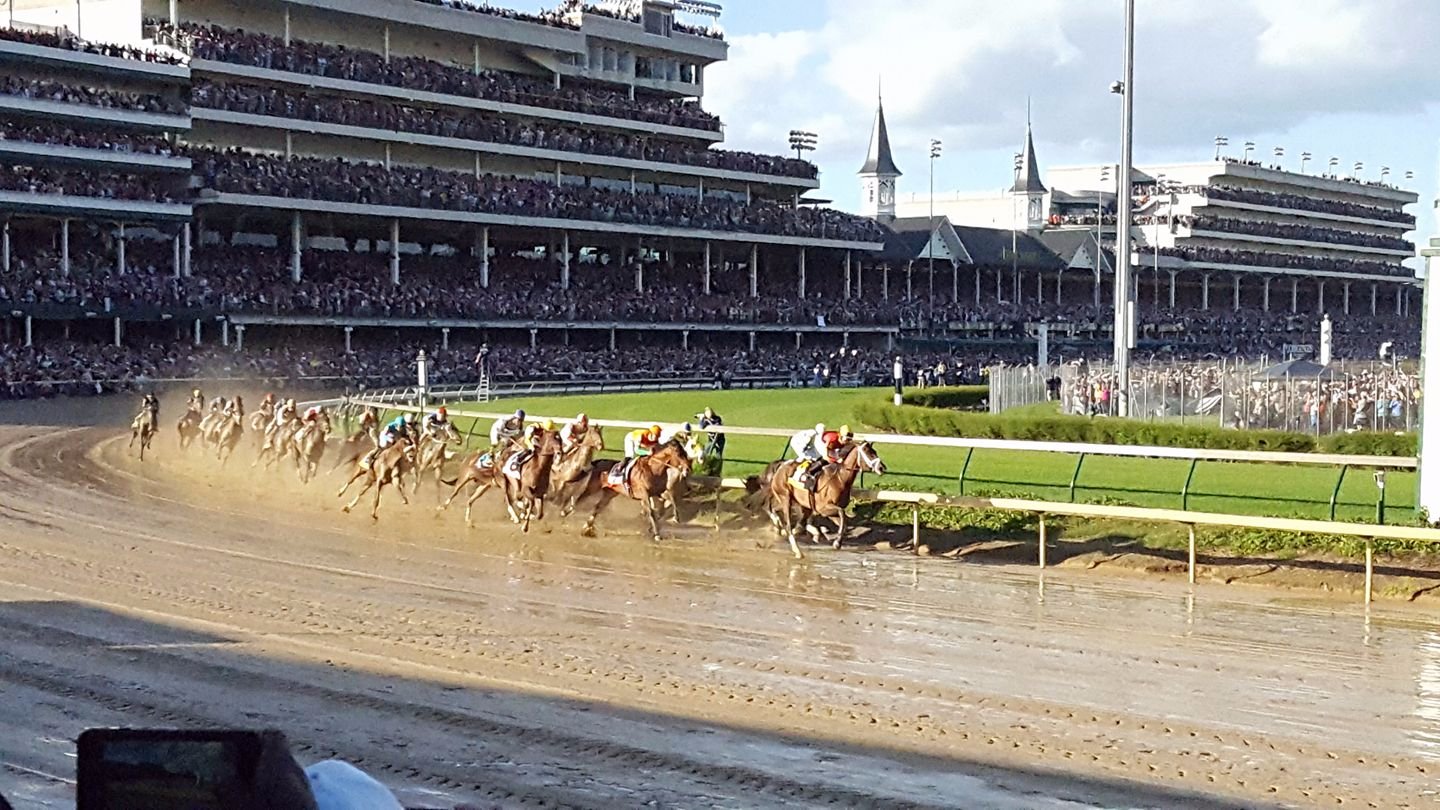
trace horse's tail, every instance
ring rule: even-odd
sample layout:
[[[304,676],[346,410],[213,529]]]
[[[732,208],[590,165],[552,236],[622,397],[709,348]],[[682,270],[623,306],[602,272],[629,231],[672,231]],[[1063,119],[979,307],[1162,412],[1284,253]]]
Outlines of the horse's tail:
[[[441,477],[440,481],[444,486],[455,486],[459,479],[458,475],[453,478],[447,479]]]

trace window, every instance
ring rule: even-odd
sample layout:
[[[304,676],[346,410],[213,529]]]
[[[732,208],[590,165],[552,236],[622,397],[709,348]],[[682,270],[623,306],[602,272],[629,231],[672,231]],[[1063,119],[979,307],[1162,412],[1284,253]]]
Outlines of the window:
[[[648,33],[667,37],[671,37],[673,20],[670,14],[654,9],[647,9],[643,14],[644,30]]]

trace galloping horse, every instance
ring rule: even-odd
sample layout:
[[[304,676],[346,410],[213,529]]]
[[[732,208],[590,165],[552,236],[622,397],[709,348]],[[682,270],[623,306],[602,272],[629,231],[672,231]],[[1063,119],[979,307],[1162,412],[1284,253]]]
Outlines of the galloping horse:
[[[147,407],[142,409],[132,421],[132,436],[129,447],[133,448],[138,437],[140,442],[139,459],[143,462],[145,452],[150,446],[157,429],[155,411]]]
[[[445,511],[465,487],[475,484],[475,489],[467,499],[466,504],[465,520],[468,527],[473,527],[472,512],[473,506],[484,493],[493,488],[503,488],[503,475],[501,471],[505,462],[515,448],[511,446],[493,451],[477,451],[470,454],[465,458],[460,474],[454,479],[442,479],[441,484],[454,487],[451,494],[437,509],[437,514]]]
[[[696,464],[701,463],[705,457],[705,446],[696,435],[692,434],[681,444],[691,463],[691,469],[683,472],[673,468],[668,470],[665,491],[662,498],[662,508],[670,509],[672,521],[677,525],[681,523],[681,519],[678,504],[685,494],[687,481]]]
[[[203,415],[193,404],[178,421],[176,428],[179,445],[182,450],[186,450],[199,434]]]
[[[205,436],[206,443],[214,447],[216,456],[223,466],[239,444],[244,432],[244,405],[240,398],[236,397],[232,410],[223,414],[218,424],[214,425],[211,433]]]
[[[568,503],[570,508],[565,510],[567,514],[573,507],[573,501],[582,482],[591,468],[596,454],[606,449],[603,434],[599,427],[592,427],[586,430],[580,441],[561,453],[555,462],[551,472],[550,491],[549,496],[563,507]]]
[[[263,460],[267,469],[283,459],[292,448],[293,438],[300,426],[300,420],[297,416],[293,416],[278,425],[273,422],[265,428],[264,441],[256,458],[251,467],[255,467]]]
[[[597,498],[596,504],[581,533],[592,537],[597,516],[621,493],[640,502],[642,513],[647,521],[653,541],[661,540],[656,501],[668,490],[671,470],[688,477],[692,463],[688,454],[682,444],[671,440],[650,455],[636,459],[626,475],[624,482],[618,487],[609,481],[610,474],[617,462],[605,460],[595,463],[584,483],[583,489],[571,505],[592,496]]]
[[[421,438],[417,452],[416,470],[412,488],[412,495],[417,494],[421,478],[430,472],[434,473],[437,501],[441,493],[443,468],[449,454],[449,448],[452,443],[458,445],[463,443],[464,439],[454,424],[447,421],[437,428],[438,432],[427,432]]]
[[[249,431],[254,437],[254,446],[258,453],[264,442],[266,429],[273,421],[275,406],[274,401],[263,401],[257,411],[250,415],[248,422]]]
[[[884,474],[886,468],[869,441],[856,441],[844,447],[839,462],[827,464],[816,474],[814,490],[810,491],[797,486],[791,481],[797,461],[779,462],[766,471],[769,476],[767,510],[776,527],[787,539],[796,558],[803,558],[796,541],[796,527],[803,526],[813,535],[823,535],[823,531],[813,525],[813,518],[817,515],[831,519],[838,528],[831,547],[839,550],[846,530],[846,510],[855,481],[862,468],[877,475]],[[798,508],[800,515],[798,521],[793,519],[792,507]]]
[[[413,470],[415,459],[415,447],[408,437],[399,437],[393,444],[380,451],[368,466],[357,465],[357,470],[339,491],[336,497],[343,497],[353,483],[362,478],[366,479],[364,486],[342,510],[348,514],[363,495],[373,487],[375,492],[371,515],[372,519],[378,520],[378,513],[382,492],[387,485],[393,484],[403,503],[408,505],[409,501],[404,492],[403,477]]]
[[[523,532],[528,532],[532,519],[543,519],[545,498],[550,490],[553,466],[560,451],[559,436],[554,431],[540,430],[536,436],[534,451],[530,457],[519,462],[516,475],[503,474],[507,509],[512,521],[521,525]]]
[[[307,423],[296,432],[290,440],[298,476],[303,485],[314,478],[326,448],[327,439],[332,429],[332,423],[328,412],[322,410],[312,422]]]

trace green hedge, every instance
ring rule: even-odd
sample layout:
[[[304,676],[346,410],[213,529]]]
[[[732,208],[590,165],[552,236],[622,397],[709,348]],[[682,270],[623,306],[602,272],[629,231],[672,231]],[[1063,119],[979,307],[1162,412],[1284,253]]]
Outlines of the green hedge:
[[[855,414],[858,421],[872,428],[904,434],[1012,440],[1071,442],[1099,444],[1296,452],[1314,452],[1317,448],[1315,437],[1278,431],[1245,431],[1157,422],[1067,416],[1029,417],[980,414],[903,405],[898,407],[882,402],[866,402],[857,406]]]
[[[902,400],[904,404],[921,407],[966,410],[980,410],[989,400],[989,387],[982,385],[939,387],[914,390],[905,394]]]
[[[1418,455],[1418,435],[1409,433],[1359,432],[1351,434],[1335,434],[1322,439],[1320,445],[1324,452],[1348,455],[1361,455],[1395,457],[1414,457]]]

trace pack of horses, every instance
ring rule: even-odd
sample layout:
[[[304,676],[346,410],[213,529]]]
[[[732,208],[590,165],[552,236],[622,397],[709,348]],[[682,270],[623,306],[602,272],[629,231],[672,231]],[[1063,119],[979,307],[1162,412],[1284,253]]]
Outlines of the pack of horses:
[[[197,447],[224,466],[249,432],[255,456],[252,466],[278,471],[290,465],[302,486],[315,480],[327,455],[335,458],[328,472],[349,471],[336,496],[342,499],[359,485],[342,510],[348,514],[369,493],[371,518],[378,521],[384,492],[392,489],[407,507],[425,481],[433,481],[437,517],[463,497],[466,527],[474,527],[474,506],[491,489],[502,494],[509,519],[528,533],[533,522],[544,520],[548,502],[564,517],[587,512],[581,534],[593,537],[596,521],[617,498],[636,502],[652,540],[662,540],[661,521],[666,510],[678,525],[687,479],[706,458],[699,442],[676,437],[617,472],[622,461],[597,457],[606,447],[602,429],[593,425],[567,444],[555,430],[537,430],[528,445],[517,440],[492,448],[464,453],[465,439],[452,422],[409,431],[380,448],[376,419],[346,436],[336,436],[332,413],[322,409],[307,419],[294,415],[277,422],[269,402],[247,417],[239,397],[224,409],[189,408],[176,424],[177,445],[182,452]],[[797,558],[803,557],[797,538],[803,530],[815,543],[827,539],[838,550],[846,532],[851,492],[861,471],[881,475],[886,468],[870,441],[850,441],[813,475],[813,484],[804,487],[795,481],[796,460],[779,460],[746,481],[747,504],[766,516]],[[140,442],[142,458],[158,428],[144,409],[132,425],[131,445]],[[821,517],[833,524],[833,535],[816,522]]]

